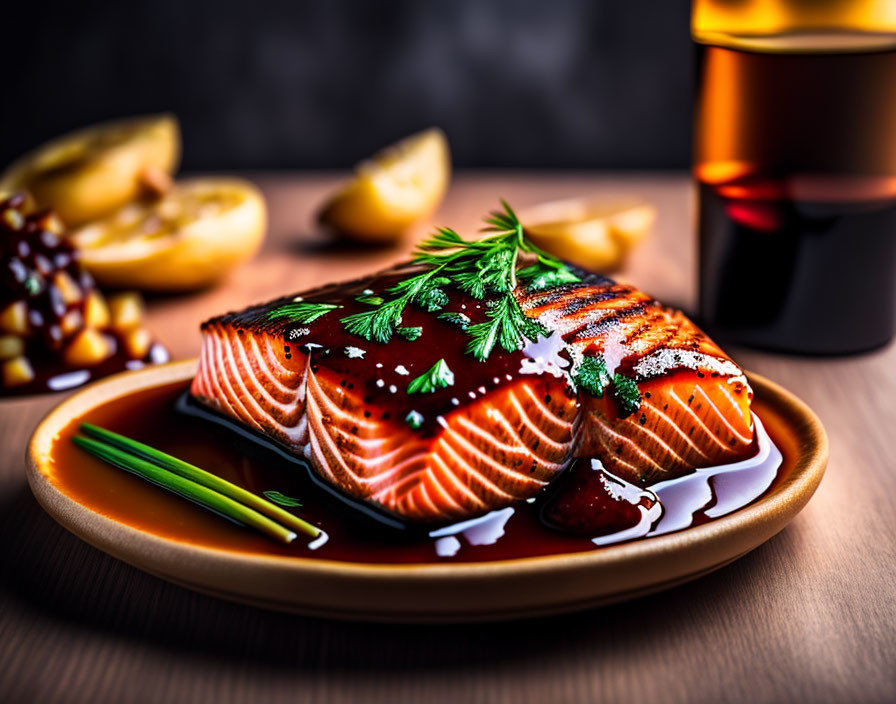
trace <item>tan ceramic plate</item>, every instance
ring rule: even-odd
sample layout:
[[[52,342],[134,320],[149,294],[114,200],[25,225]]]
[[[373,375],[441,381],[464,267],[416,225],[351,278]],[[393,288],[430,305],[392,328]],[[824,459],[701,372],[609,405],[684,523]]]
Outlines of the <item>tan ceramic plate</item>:
[[[796,458],[764,498],[730,515],[681,532],[581,553],[470,564],[428,565],[367,564],[247,554],[173,541],[100,515],[61,492],[53,483],[50,453],[55,435],[73,418],[102,403],[150,386],[189,379],[195,371],[195,360],[115,376],[94,384],[65,400],[43,420],[33,435],[28,452],[28,480],[37,499],[60,524],[94,546],[141,569],[182,586],[227,599],[273,609],[347,619],[436,622],[510,619],[583,609],[658,591],[696,578],[725,565],[753,549],[783,529],[809,501],[823,474],[829,453],[826,434],[818,419],[806,405],[784,389],[758,375],[749,375],[764,422],[776,425],[779,445],[786,445]]]

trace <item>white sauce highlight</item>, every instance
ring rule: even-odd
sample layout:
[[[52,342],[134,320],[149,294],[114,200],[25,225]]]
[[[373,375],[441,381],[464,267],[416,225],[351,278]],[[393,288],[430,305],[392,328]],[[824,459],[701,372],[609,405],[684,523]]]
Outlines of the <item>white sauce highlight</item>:
[[[54,391],[66,390],[85,383],[90,379],[90,374],[89,370],[79,370],[77,371],[63,373],[50,378],[47,382],[47,387]],[[140,367],[145,366],[140,361]]]
[[[557,378],[563,377],[570,365],[570,360],[560,355],[567,347],[561,335],[553,334],[547,337],[539,335],[535,342],[527,341],[522,350],[524,357],[520,363],[519,374],[549,374]]]
[[[429,532],[429,536],[436,539],[434,545],[437,555],[441,557],[448,557],[456,555],[463,545],[457,536],[462,537],[466,543],[472,546],[490,545],[495,543],[504,535],[506,523],[515,511],[511,506],[503,509],[490,512],[482,516]]]

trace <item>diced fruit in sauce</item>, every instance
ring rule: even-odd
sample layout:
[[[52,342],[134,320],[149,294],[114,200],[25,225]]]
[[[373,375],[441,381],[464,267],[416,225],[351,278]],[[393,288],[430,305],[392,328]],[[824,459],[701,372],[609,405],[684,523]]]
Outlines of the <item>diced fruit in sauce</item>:
[[[551,527],[572,534],[595,537],[616,533],[638,525],[642,518],[641,505],[648,509],[652,504],[637,487],[622,482],[600,468],[594,468],[590,461],[578,461],[558,483],[551,497],[545,504],[542,511],[543,520]],[[626,493],[627,486],[634,490]]]
[[[146,328],[136,327],[126,332],[123,336],[123,344],[130,357],[137,359],[142,359],[148,355],[152,342],[152,337],[150,333]]]
[[[128,330],[137,326],[141,323],[143,316],[143,303],[141,297],[135,293],[125,293],[111,296],[108,301],[108,305],[111,321],[111,325],[118,330]]]
[[[102,295],[97,291],[93,291],[88,295],[85,306],[84,315],[85,324],[90,327],[97,328],[102,328],[107,327],[110,323],[111,318],[108,306]]]
[[[80,266],[78,253],[61,233],[61,223],[50,213],[24,214],[25,197],[16,195],[0,202],[0,359],[5,363],[0,392],[21,393],[60,388],[53,380],[55,376],[77,369],[92,369],[85,379],[123,369],[128,361],[162,361],[164,349],[153,345],[151,337],[142,324],[143,304],[138,294],[120,294],[114,298],[111,311],[89,275]]]
[[[25,346],[22,338],[15,335],[4,335],[0,337],[0,360],[6,360],[21,356],[24,352]]]
[[[9,387],[18,386],[29,382],[33,380],[35,376],[34,371],[28,359],[23,356],[19,356],[3,362],[2,371],[3,385]]]
[[[78,333],[66,348],[63,357],[68,366],[77,368],[93,366],[105,360],[115,352],[114,342],[108,337],[94,329],[86,328]]]
[[[67,305],[73,304],[79,302],[82,297],[82,293],[81,289],[74,281],[69,274],[63,271],[56,273],[53,279],[53,284],[58,290],[63,302]]]
[[[29,330],[27,304],[23,301],[18,301],[8,305],[0,313],[0,328],[5,332],[23,335],[27,334]]]
[[[74,310],[67,311],[60,322],[60,328],[64,337],[71,337],[84,326],[84,317],[80,310]]]

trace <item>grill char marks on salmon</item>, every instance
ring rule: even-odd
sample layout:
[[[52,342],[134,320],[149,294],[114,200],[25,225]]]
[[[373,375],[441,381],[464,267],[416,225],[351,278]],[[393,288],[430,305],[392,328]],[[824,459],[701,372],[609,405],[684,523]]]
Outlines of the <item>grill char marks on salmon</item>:
[[[597,457],[608,471],[630,482],[643,485],[681,476],[696,468],[719,465],[744,459],[756,449],[749,406],[753,394],[742,371],[726,354],[680,311],[664,306],[633,287],[585,278],[581,283],[567,285],[546,293],[522,296],[521,304],[526,313],[563,337],[573,357],[601,354],[614,369],[636,379],[642,396],[637,412],[626,415],[607,393],[601,399],[582,394],[576,438],[575,457]]]
[[[304,325],[270,317],[270,312],[300,297],[290,296],[205,322],[199,370],[190,391],[198,401],[275,440],[310,463],[316,474],[353,498],[364,500],[408,520],[434,524],[474,516],[535,496],[564,471],[574,457],[598,457],[608,471],[638,484],[679,476],[696,468],[740,460],[754,451],[750,405],[751,391],[739,368],[682,314],[667,308],[637,290],[594,275],[582,275],[582,281],[535,293],[519,289],[514,293],[523,311],[552,333],[548,339],[509,353],[498,347],[481,363],[465,351],[470,339],[461,326],[487,320],[487,304],[452,289],[449,304],[437,314],[408,305],[401,326],[421,329],[415,341],[396,335],[385,345],[346,332],[340,318],[371,308],[370,296],[380,296],[408,274],[405,266],[360,280],[302,293],[300,301],[341,306]],[[601,353],[611,372],[623,372],[637,380],[643,397],[636,413],[625,413],[609,388],[600,398],[573,390],[567,374],[582,358]],[[408,393],[408,384],[441,360],[450,382],[426,392]]]

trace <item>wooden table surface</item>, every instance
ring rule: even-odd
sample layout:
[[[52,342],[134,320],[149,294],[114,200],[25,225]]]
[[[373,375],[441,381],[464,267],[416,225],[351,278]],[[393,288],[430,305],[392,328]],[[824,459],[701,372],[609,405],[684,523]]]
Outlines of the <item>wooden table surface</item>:
[[[896,346],[873,353],[845,359],[805,359],[734,349],[740,363],[787,386],[816,410],[829,431],[831,450],[828,472],[812,502],[786,530],[739,561],[693,583],[629,603],[569,616],[498,625],[419,627],[338,623],[266,612],[199,595],[156,579],[93,549],[62,529],[38,507],[26,484],[22,457],[30,431],[60,396],[0,402],[0,701],[133,702],[513,702],[880,702],[896,700],[896,460]],[[270,235],[262,253],[219,288],[199,294],[151,301],[149,323],[178,359],[197,354],[199,324],[205,317],[329,280],[372,271],[400,256],[410,243],[389,251],[355,250],[329,245],[312,228],[311,212],[337,179],[335,175],[259,176],[271,209]],[[691,188],[685,175],[475,174],[460,174],[436,220],[467,232],[501,195],[518,207],[565,195],[642,195],[658,206],[659,220],[652,236],[633,258],[623,276],[665,301],[686,306],[693,302],[694,268]]]

